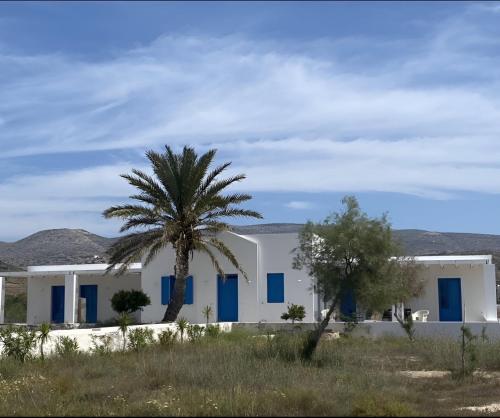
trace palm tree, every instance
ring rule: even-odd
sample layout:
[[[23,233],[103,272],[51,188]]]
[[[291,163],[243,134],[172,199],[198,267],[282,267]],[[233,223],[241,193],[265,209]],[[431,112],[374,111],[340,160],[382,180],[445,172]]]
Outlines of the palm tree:
[[[258,212],[239,208],[235,206],[251,199],[251,195],[236,193],[224,195],[220,193],[230,185],[244,179],[245,175],[241,174],[218,180],[219,175],[231,165],[230,161],[208,171],[217,151],[213,149],[200,156],[190,147],[185,146],[181,154],[175,154],[169,146],[165,146],[165,153],[159,153],[149,150],[146,155],[152,166],[154,177],[134,168],[131,174],[122,175],[131,185],[139,189],[139,193],[129,197],[140,203],[109,207],[104,213],[105,218],[120,218],[125,221],[119,232],[140,229],[121,238],[109,249],[110,261],[109,271],[122,262],[117,274],[123,274],[131,263],[144,258],[144,265],[150,263],[161,250],[170,245],[175,249],[175,278],[174,293],[163,318],[163,322],[174,322],[183,304],[186,282],[189,270],[189,258],[195,251],[206,253],[211,260],[217,272],[224,277],[224,273],[215,254],[214,250],[226,257],[237,270],[247,279],[247,275],[230,249],[217,237],[217,233],[228,230],[230,226],[222,219],[240,216],[258,218],[263,218]]]

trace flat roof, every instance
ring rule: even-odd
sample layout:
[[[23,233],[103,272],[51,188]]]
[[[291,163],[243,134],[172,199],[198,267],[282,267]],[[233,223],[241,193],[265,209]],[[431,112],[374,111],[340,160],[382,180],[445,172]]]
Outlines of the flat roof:
[[[59,275],[71,274],[74,273],[82,275],[103,274],[109,266],[109,264],[76,264],[74,265],[55,265],[33,266],[28,266],[26,271],[4,272],[0,272],[0,277],[29,277],[36,276]],[[127,270],[127,273],[140,273],[142,270],[142,263],[132,263]],[[119,264],[112,269],[116,271],[122,266]]]
[[[492,260],[492,255],[437,255],[435,256],[415,256],[414,258],[416,262],[428,264],[491,264]]]

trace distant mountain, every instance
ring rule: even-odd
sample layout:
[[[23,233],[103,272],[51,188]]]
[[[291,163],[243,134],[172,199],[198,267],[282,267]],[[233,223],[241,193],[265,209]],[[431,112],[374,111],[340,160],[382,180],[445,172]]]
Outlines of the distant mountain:
[[[105,238],[80,229],[55,229],[41,231],[13,243],[0,242],[0,271],[11,270],[29,265],[44,265],[91,263],[107,262],[106,251],[117,238]],[[395,238],[401,242],[408,255],[470,254],[492,254],[500,260],[500,235],[463,233],[437,232],[407,229],[394,231]],[[281,223],[269,224],[238,226],[233,226],[232,230],[236,233],[245,234],[289,233],[298,232],[304,224]]]
[[[28,265],[41,265],[97,263],[106,261],[105,252],[117,238],[107,238],[96,235],[80,229],[52,229],[38,232],[18,241],[11,243],[0,242],[0,258],[4,263],[16,266],[24,267]]]

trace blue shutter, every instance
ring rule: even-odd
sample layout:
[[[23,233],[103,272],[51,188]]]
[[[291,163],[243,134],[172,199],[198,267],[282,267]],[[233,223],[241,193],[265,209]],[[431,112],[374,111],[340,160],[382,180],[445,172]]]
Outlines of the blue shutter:
[[[165,305],[171,301],[174,296],[174,288],[176,279],[174,275],[162,277],[162,304]],[[193,276],[188,276],[186,280],[186,286],[184,300],[184,304],[193,304]]]
[[[161,301],[162,305],[166,305],[169,303],[171,295],[171,279],[170,281],[171,276],[165,276],[161,277]]]
[[[267,303],[284,303],[284,273],[267,273]]]
[[[186,287],[185,291],[184,304],[193,304],[193,278],[192,276],[188,276],[186,280]]]

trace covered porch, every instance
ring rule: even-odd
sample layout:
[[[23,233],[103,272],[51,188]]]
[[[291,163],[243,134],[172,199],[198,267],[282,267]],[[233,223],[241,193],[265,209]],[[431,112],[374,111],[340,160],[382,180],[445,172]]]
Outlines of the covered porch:
[[[47,323],[75,325],[82,323],[101,324],[113,319],[116,315],[111,306],[111,297],[120,290],[141,289],[141,263],[136,263],[131,265],[124,275],[117,276],[116,272],[119,266],[106,275],[107,264],[62,265],[56,266],[29,266],[27,271],[17,272],[0,272],[0,323],[4,323],[5,301],[5,277],[21,277],[27,279],[27,324],[32,325]],[[140,320],[137,314],[136,321]]]

